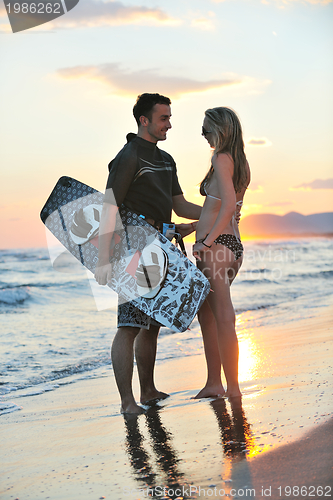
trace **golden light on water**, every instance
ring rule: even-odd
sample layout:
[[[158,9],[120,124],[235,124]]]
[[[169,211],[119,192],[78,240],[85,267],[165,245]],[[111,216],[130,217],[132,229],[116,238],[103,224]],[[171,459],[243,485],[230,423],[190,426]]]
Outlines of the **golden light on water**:
[[[249,338],[244,338],[239,340],[239,382],[243,382],[248,381],[255,379],[256,374],[258,370],[259,360],[258,352],[256,344]]]
[[[261,446],[257,445],[253,443],[253,446],[248,448],[249,451],[247,455],[250,458],[252,458],[260,454],[271,450],[272,449],[270,444],[268,444]]]
[[[240,314],[237,318],[236,323],[236,330],[241,332],[238,333],[239,347],[239,382],[255,381],[257,377],[261,360],[259,349],[252,335],[251,334],[251,330],[245,328],[245,323]]]
[[[265,349],[263,342],[258,343],[253,329],[247,328],[247,324],[249,317],[245,315],[239,315],[236,320],[236,331],[238,332],[239,348],[239,381],[247,384],[246,385],[245,393],[247,398],[257,397],[262,392],[263,388],[258,386],[258,381],[270,372],[271,358],[271,354],[268,349]],[[257,442],[248,425],[244,425],[244,434],[246,445],[247,457],[252,458],[257,455],[261,454],[271,449],[271,444],[267,443]]]

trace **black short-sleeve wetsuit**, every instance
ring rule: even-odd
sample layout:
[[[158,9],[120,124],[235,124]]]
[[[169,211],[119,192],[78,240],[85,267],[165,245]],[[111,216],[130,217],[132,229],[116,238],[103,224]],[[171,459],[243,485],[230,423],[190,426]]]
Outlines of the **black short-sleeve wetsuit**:
[[[159,149],[156,144],[145,140],[137,136],[129,135],[130,140],[109,164],[109,172],[105,202],[114,203],[114,198],[118,207],[123,203],[130,209],[156,221],[171,222],[172,196],[183,194],[177,178],[176,165],[172,157],[167,153]],[[111,187],[112,191],[108,191]]]
[[[138,137],[130,133],[127,137],[129,141],[118,154],[109,164],[109,174],[104,201],[112,204],[116,203],[119,208],[123,203],[130,209],[155,221],[170,222],[172,209],[172,196],[183,194],[177,178],[176,165],[172,157],[167,153],[159,149],[155,144]],[[148,329],[152,325],[161,325],[140,310],[131,302],[120,303],[118,305],[118,327],[130,326]]]

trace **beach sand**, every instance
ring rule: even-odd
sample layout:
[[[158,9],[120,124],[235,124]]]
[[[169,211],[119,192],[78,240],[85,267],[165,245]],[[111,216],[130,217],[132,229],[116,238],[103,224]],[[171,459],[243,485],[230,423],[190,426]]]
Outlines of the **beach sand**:
[[[138,417],[125,417],[119,413],[119,399],[111,367],[102,377],[82,380],[72,384],[62,384],[58,389],[38,395],[12,399],[23,409],[1,416],[2,448],[0,499],[109,499],[114,500],[147,498],[147,488],[154,489],[153,498],[248,498],[295,499],[328,498],[332,496],[332,334],[332,308],[310,319],[296,321],[282,327],[247,329],[244,315],[240,336],[240,377],[243,396],[242,405],[224,400],[191,400],[205,382],[205,362],[202,354],[164,361],[156,366],[156,381],[159,388],[170,393],[170,397]],[[136,372],[134,378],[135,393],[139,397]]]

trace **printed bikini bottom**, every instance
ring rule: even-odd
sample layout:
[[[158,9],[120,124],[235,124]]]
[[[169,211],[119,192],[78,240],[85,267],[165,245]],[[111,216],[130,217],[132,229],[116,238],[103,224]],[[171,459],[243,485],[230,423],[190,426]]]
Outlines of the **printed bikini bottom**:
[[[243,254],[244,249],[242,244],[241,243],[234,235],[228,234],[220,234],[214,241],[214,243],[223,245],[229,249],[233,252],[235,256],[235,260],[238,260]]]

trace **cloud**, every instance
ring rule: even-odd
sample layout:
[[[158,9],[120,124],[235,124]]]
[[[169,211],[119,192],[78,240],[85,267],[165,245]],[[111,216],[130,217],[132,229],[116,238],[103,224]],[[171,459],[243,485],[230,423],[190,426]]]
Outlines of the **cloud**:
[[[295,3],[308,3],[314,5],[327,5],[333,1],[333,0],[262,0],[261,3],[268,5],[271,3],[274,3],[278,5],[278,7],[282,7],[282,8],[290,4]]]
[[[181,95],[196,92],[204,92],[208,90],[226,87],[241,84],[243,79],[234,75],[220,79],[201,81],[183,77],[161,75],[158,68],[133,71],[127,69],[123,69],[118,63],[107,63],[101,65],[79,66],[60,69],[56,72],[61,78],[70,79],[84,78],[101,82],[106,84],[110,87],[112,94],[126,96],[136,96],[141,92],[157,92],[176,98],[180,97]]]
[[[250,146],[263,147],[268,147],[272,145],[272,143],[267,139],[263,137],[261,138],[255,138],[253,137],[246,140],[246,145]]]
[[[253,193],[260,193],[264,191],[263,187],[258,183],[252,182],[251,181],[249,189],[247,190]]]
[[[5,33],[3,34],[7,33],[5,34],[9,33],[12,33],[12,30],[10,25],[8,21],[8,24],[0,24],[0,33]]]
[[[193,28],[206,31],[211,31],[215,30],[215,22],[216,14],[214,11],[210,10],[203,14],[202,13],[197,11],[195,12],[192,11],[187,14],[187,18],[190,22],[190,26]]]
[[[333,178],[330,178],[325,180],[321,179],[316,179],[309,183],[304,183],[294,187],[290,188],[291,191],[300,190],[304,191],[308,191],[320,189],[333,189]]]
[[[249,213],[256,212],[257,210],[261,210],[263,207],[263,205],[261,204],[250,204],[246,203],[246,204],[242,206],[242,213],[247,212],[251,212]]]
[[[57,28],[90,28],[101,26],[134,25],[177,25],[182,23],[181,19],[172,18],[162,10],[158,8],[150,8],[142,6],[127,6],[118,1],[82,0],[75,8],[66,14],[58,18],[43,25],[43,30],[51,30]],[[4,9],[4,15],[7,13]]]
[[[271,3],[279,4],[277,5],[283,7],[291,3],[308,3],[316,5],[326,5],[330,3],[332,3],[333,0],[258,0],[257,4],[258,3],[261,3],[267,5]],[[212,3],[221,3],[227,0],[211,0]]]
[[[215,26],[212,20],[204,17],[201,18],[193,19],[191,23],[191,27],[192,27],[207,31],[210,31],[215,29]]]
[[[326,5],[330,3],[332,3],[333,0],[258,0],[257,3],[261,3],[267,5],[271,4],[269,3],[274,3],[281,7],[283,7],[289,4],[294,3],[308,3],[316,5]],[[227,0],[211,0],[212,3],[221,3]]]
[[[271,202],[273,203],[265,204],[265,206],[282,206],[293,205],[293,202]]]

